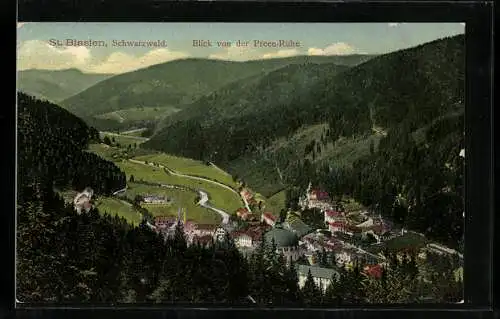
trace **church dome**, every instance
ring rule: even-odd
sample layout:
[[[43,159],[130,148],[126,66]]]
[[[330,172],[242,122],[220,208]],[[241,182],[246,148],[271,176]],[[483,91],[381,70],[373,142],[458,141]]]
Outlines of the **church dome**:
[[[282,228],[274,228],[264,235],[266,243],[270,245],[272,244],[273,238],[277,248],[291,247],[298,246],[298,237],[292,232]]]

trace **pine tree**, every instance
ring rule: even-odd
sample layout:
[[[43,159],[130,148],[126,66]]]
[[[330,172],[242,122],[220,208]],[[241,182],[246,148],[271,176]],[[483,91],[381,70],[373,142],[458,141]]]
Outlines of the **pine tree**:
[[[302,296],[305,304],[310,306],[313,305],[317,305],[321,299],[322,298],[322,294],[320,290],[317,286],[312,275],[310,270],[309,269],[308,274],[304,286],[301,291],[302,292]]]

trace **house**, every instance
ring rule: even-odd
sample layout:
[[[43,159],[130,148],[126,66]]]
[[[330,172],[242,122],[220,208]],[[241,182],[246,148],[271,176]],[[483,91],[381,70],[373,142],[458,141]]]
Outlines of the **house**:
[[[297,267],[297,273],[299,281],[299,286],[302,290],[307,280],[308,275],[310,272],[316,285],[325,291],[331,283],[332,278],[336,277],[339,278],[339,273],[337,269],[319,267],[315,266],[299,265]]]
[[[333,210],[325,210],[324,213],[324,217],[325,223],[338,221],[340,219],[345,219],[343,213]]]
[[[213,235],[214,239],[215,240],[220,241],[224,241],[228,233],[225,228],[224,228],[220,226],[216,228]]]
[[[379,278],[382,276],[383,270],[382,266],[380,264],[377,264],[373,265],[368,265],[364,267],[363,273],[368,276],[373,277],[378,279]]]
[[[276,217],[269,212],[266,212],[261,215],[261,222],[263,222],[271,226],[274,226],[276,223]]]
[[[145,195],[143,199],[144,203],[149,204],[165,204],[167,201],[164,196],[159,196],[149,195]]]
[[[193,236],[203,237],[204,236],[209,236],[213,237],[213,236],[215,232],[218,227],[217,225],[209,224],[196,224],[193,230]]]
[[[84,191],[76,195],[74,199],[74,204],[75,210],[80,214],[83,210],[87,212],[92,208],[92,204],[91,201],[93,194],[93,190],[88,187],[84,189]]]
[[[347,230],[347,224],[343,222],[337,221],[333,222],[328,222],[328,225],[329,229],[332,233],[337,232],[346,232]]]
[[[241,190],[240,195],[248,201],[251,201],[253,198],[253,196],[251,192],[246,189],[242,189],[244,190]]]
[[[156,216],[154,219],[154,226],[160,228],[164,228],[172,226],[176,221],[176,219],[170,216]]]
[[[231,233],[232,238],[234,239],[235,243],[238,247],[253,247],[257,246],[260,242],[262,238],[262,234],[267,230],[269,226],[263,227],[259,225],[251,226],[243,230],[238,231]]]
[[[236,215],[243,220],[247,220],[252,219],[253,215],[251,212],[249,212],[247,208],[240,208],[236,211]]]
[[[309,194],[309,200],[327,201],[330,200],[330,197],[328,193],[324,191],[318,190],[312,190]]]

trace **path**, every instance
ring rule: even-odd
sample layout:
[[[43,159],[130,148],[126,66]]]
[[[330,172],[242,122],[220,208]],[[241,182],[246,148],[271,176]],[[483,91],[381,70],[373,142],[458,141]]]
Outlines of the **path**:
[[[212,210],[216,212],[221,215],[223,224],[228,224],[229,222],[230,215],[226,212],[224,211],[211,206],[208,203],[209,198],[207,193],[203,191],[199,190],[198,192],[200,196],[200,201],[197,203],[201,206]]]
[[[110,132],[104,131],[99,132],[102,134],[104,134],[114,136],[127,138],[134,139],[142,141],[144,141],[148,140],[148,138],[137,136],[130,135],[126,135]]]
[[[140,129],[136,129],[127,131],[121,132],[121,134],[131,134],[133,133],[147,130],[147,128],[138,128]]]
[[[160,164],[159,167],[167,170],[172,175],[180,177],[193,179],[200,180],[214,184],[227,189],[238,195],[241,198],[245,205],[246,209],[250,212],[251,212],[248,202],[245,197],[240,194],[234,189],[227,185],[223,184],[219,182],[204,178],[195,176],[187,175],[174,171],[171,169]],[[129,159],[131,162],[155,167],[157,166],[152,163],[145,164],[147,162],[131,159]]]

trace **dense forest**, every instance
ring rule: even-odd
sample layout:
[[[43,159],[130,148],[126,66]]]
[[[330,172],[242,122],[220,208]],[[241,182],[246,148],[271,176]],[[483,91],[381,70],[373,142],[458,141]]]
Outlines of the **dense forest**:
[[[19,174],[17,210],[17,299],[22,302],[80,302],[113,304],[134,302],[191,303],[247,303],[255,301],[259,305],[333,305],[372,302],[450,302],[460,300],[462,283],[455,281],[450,270],[457,268],[458,260],[434,256],[434,261],[425,266],[430,269],[419,269],[414,255],[408,255],[400,261],[386,251],[386,255],[391,262],[379,280],[363,276],[358,265],[353,270],[339,269],[340,278],[332,278],[333,284],[323,293],[315,285],[310,275],[303,289],[299,289],[294,263],[287,264],[282,256],[275,254],[275,247],[262,243],[249,258],[244,257],[236,248],[230,239],[206,247],[198,244],[188,246],[183,234],[182,225],[178,225],[174,236],[166,240],[143,223],[136,228],[111,213],[101,212],[94,208],[86,214],[79,214],[54,191],[54,186],[73,188],[92,185],[98,195],[107,194],[116,187],[124,185],[124,176],[112,163],[78,154],[82,153],[89,140],[97,138],[96,132],[77,118],[52,104],[19,93]],[[70,167],[75,171],[65,171]]]
[[[107,161],[92,153],[84,151],[87,147],[90,141],[99,139],[99,132],[93,128],[89,128],[83,121],[64,109],[47,101],[38,100],[23,93],[18,93],[18,176],[19,184],[24,185],[34,178],[43,178],[45,182],[52,183],[52,186],[60,189],[69,188],[80,190],[90,185],[96,193],[109,194],[118,189],[123,188],[126,182],[125,174],[115,165],[111,162]]]
[[[241,255],[228,237],[225,242],[202,246],[198,244],[188,246],[183,235],[182,225],[178,225],[174,236],[166,240],[143,223],[138,227],[133,227],[120,218],[100,213],[95,209],[86,214],[77,215],[71,207],[49,187],[37,181],[20,187],[20,198],[18,202],[18,238],[17,299],[25,303],[33,302],[120,303],[229,303],[238,304],[254,302],[258,305],[312,306],[323,305],[333,306],[366,303],[431,302],[456,302],[462,298],[462,282],[456,282],[450,270],[458,266],[458,260],[433,256],[434,261],[420,271],[413,255],[399,260],[387,252],[390,263],[380,279],[365,277],[357,265],[351,270],[339,268],[339,277],[332,278],[333,283],[324,293],[314,283],[313,278],[309,276],[304,287],[300,290],[294,263],[287,264],[282,255],[275,255],[275,246],[262,244],[248,259]]]
[[[173,116],[169,123],[142,146],[194,158],[213,161],[248,181],[259,191],[266,194],[264,184],[275,183],[274,192],[286,188],[298,188],[297,195],[311,182],[337,195],[348,195],[406,227],[422,232],[434,239],[459,248],[463,231],[463,162],[459,155],[460,149],[464,147],[464,35],[459,35],[423,44],[416,47],[382,55],[348,69],[329,68],[324,65],[296,65],[278,70],[239,86],[228,86]],[[287,90],[288,81],[297,85],[299,95]],[[305,144],[292,144],[296,140],[303,140]],[[283,92],[290,94],[280,101]],[[235,106],[239,112],[228,111]]]

